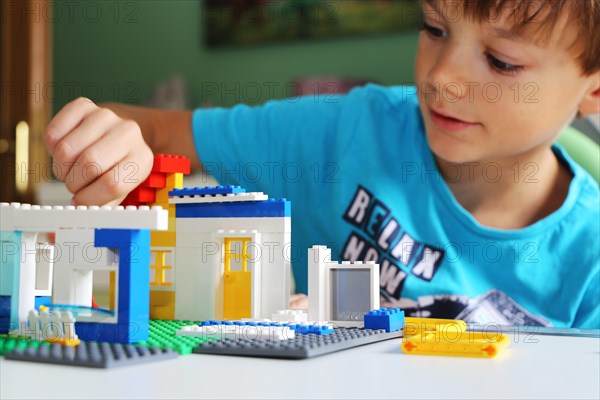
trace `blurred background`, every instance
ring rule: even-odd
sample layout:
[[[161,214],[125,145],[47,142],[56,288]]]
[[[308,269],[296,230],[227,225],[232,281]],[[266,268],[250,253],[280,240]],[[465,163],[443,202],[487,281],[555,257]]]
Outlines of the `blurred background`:
[[[167,108],[185,108],[229,106],[239,103],[260,104],[269,100],[301,95],[342,93],[354,86],[370,82],[391,85],[412,84],[420,14],[416,0],[232,0],[210,1],[173,0],[64,0],[0,0],[1,8],[2,99],[0,105],[0,160],[1,170],[0,200],[47,203],[65,203],[70,198],[62,185],[47,185],[52,181],[50,164],[42,141],[43,131],[52,115],[74,98],[85,96],[97,102],[118,102]]]

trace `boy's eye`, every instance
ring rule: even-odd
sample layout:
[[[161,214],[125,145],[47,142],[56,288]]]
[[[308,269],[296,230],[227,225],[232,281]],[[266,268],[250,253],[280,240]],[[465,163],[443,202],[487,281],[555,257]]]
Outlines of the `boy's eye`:
[[[487,58],[490,65],[496,70],[503,73],[514,73],[519,71],[524,68],[522,66],[516,65],[505,62],[487,53]]]
[[[424,22],[420,30],[424,31],[430,36],[434,38],[439,38],[446,37],[447,33],[441,29],[428,24]]]

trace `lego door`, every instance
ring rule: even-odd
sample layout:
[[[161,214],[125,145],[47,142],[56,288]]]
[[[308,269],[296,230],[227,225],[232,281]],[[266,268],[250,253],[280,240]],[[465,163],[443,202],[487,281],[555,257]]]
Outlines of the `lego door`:
[[[239,238],[241,237],[229,238],[224,239],[224,247],[225,253],[224,257],[223,282],[224,293],[223,310],[224,319],[238,319],[251,317],[251,273],[248,269],[248,259],[250,258],[248,252],[248,244],[252,238]]]

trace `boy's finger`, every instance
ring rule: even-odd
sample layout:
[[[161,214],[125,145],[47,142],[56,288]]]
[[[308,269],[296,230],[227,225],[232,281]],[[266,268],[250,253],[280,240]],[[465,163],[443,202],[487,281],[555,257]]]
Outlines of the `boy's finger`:
[[[78,126],[73,129],[69,134],[63,137],[55,147],[53,163],[53,172],[56,178],[61,181],[66,181],[70,174],[75,162],[79,159],[83,152],[90,148],[97,141],[109,130],[119,122],[119,118],[111,110],[98,108],[92,111],[85,116]]]
[[[63,107],[50,122],[47,127],[44,134],[44,139],[49,153],[53,157],[56,146],[62,138],[77,126],[84,118],[84,117],[98,108],[92,101],[84,97],[80,97]]]
[[[147,178],[151,171],[153,158],[151,150],[147,146],[144,148],[136,149],[119,163],[115,164],[99,178],[92,183],[84,187],[76,193],[73,199],[74,204],[79,205],[117,205],[125,198],[128,193],[134,189]]]
[[[115,164],[123,162],[128,155],[130,147],[127,141],[128,130],[132,128],[129,123],[119,123],[107,131],[101,138],[81,152],[75,161],[68,176],[68,179],[64,180],[68,190],[72,193],[76,193],[80,191],[85,187],[91,184],[109,171],[118,172],[114,168]],[[118,176],[114,176],[115,185],[120,184],[122,179]]]

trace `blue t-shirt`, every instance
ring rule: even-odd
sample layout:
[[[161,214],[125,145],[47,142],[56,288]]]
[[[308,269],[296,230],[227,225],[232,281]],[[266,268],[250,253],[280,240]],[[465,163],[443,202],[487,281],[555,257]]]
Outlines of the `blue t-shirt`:
[[[414,87],[385,87],[369,85],[352,90],[348,95],[304,97],[270,102],[258,107],[239,105],[230,109],[218,108],[196,110],[193,117],[193,129],[196,149],[207,171],[223,184],[239,184],[251,191],[262,191],[274,197],[286,197],[292,201],[292,260],[297,292],[307,293],[307,249],[314,244],[329,245],[335,260],[374,260],[380,264],[380,284],[383,306],[399,306],[412,316],[464,319],[476,323],[590,328],[600,329],[600,229],[599,192],[597,183],[559,147],[554,145],[555,155],[573,174],[568,195],[560,209],[524,229],[502,230],[482,226],[456,200],[438,171],[426,138]]]

